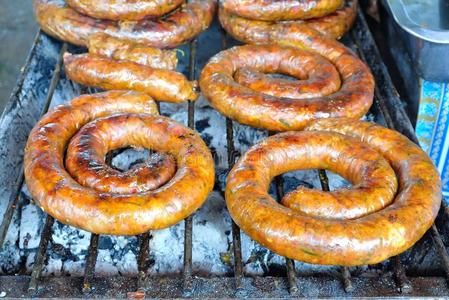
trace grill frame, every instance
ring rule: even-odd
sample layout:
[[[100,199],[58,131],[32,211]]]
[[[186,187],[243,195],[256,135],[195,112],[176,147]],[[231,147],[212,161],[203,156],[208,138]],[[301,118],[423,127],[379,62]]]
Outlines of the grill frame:
[[[390,260],[394,271],[379,278],[361,277],[352,277],[349,268],[342,268],[339,278],[315,276],[306,277],[297,275],[294,268],[294,261],[286,259],[286,277],[245,277],[243,270],[240,229],[232,221],[232,233],[234,260],[234,277],[215,277],[207,278],[194,276],[192,269],[192,215],[185,220],[183,271],[181,277],[148,277],[146,262],[149,252],[150,232],[139,236],[138,275],[134,277],[95,277],[94,270],[98,252],[99,236],[92,234],[83,277],[51,277],[41,278],[54,219],[47,215],[31,275],[27,276],[0,276],[0,291],[7,291],[7,296],[16,297],[115,297],[126,297],[128,292],[143,291],[149,297],[305,297],[354,296],[358,297],[375,296],[399,297],[404,296],[449,296],[449,290],[446,283],[449,278],[449,257],[437,226],[433,225],[429,231],[443,268],[446,277],[407,277],[400,257],[395,257]],[[349,46],[367,63],[376,79],[375,102],[373,109],[379,111],[387,126],[397,130],[417,143],[412,125],[405,112],[400,98],[393,85],[387,69],[380,56],[363,14],[359,9],[356,23],[348,35]],[[0,176],[8,179],[5,188],[9,201],[0,228],[0,248],[3,244],[12,218],[18,206],[19,194],[24,183],[22,159],[17,157],[16,165],[11,165],[7,168],[15,171],[12,176],[5,174]],[[51,39],[39,32],[29,57],[9,102],[0,120],[1,126],[16,107],[28,102],[24,101],[24,93],[30,92],[34,88],[24,86],[27,77],[36,67],[36,58],[45,39]],[[49,108],[62,71],[62,56],[69,46],[62,42],[49,82],[48,90],[45,97],[32,96],[34,100],[27,100],[42,108],[39,112],[34,112],[21,127],[25,132],[29,132],[34,124]],[[234,143],[233,121],[226,118],[227,161],[229,169],[233,166],[238,156]],[[196,78],[196,71],[198,42],[194,39],[189,46],[188,78],[192,80]],[[4,142],[12,139],[15,127],[0,128],[0,141]],[[195,103],[188,102],[188,126],[194,129]],[[326,172],[321,170],[319,176],[323,190],[329,189]],[[278,199],[283,195],[282,177],[276,179]],[[1,146],[0,153],[10,157],[11,148]],[[448,219],[448,209],[443,202],[441,218]],[[222,49],[227,48],[228,37],[222,31]],[[23,149],[26,138],[17,142],[16,149]],[[82,92],[91,92],[90,88]]]

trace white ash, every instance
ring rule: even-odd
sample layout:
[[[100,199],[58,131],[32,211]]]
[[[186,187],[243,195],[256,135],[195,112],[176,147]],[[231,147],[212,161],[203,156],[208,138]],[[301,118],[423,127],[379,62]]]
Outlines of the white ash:
[[[43,225],[42,210],[33,204],[27,204],[22,209],[22,213],[20,227],[20,234],[19,247],[22,249],[33,249],[38,247],[40,239],[40,235]]]

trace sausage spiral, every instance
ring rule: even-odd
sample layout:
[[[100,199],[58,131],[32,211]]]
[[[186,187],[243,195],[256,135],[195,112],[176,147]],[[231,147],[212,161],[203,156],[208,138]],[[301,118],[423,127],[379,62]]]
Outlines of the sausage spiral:
[[[69,6],[73,8],[79,12],[92,18],[113,20],[117,21],[122,20],[132,20],[137,21],[142,19],[159,17],[172,11],[184,2],[184,0],[119,0],[70,0],[65,0]]]
[[[115,37],[134,41],[158,48],[173,48],[186,42],[192,39],[209,26],[213,18],[215,12],[216,4],[216,0],[194,0],[184,5],[176,12],[158,20],[153,20],[147,19],[136,22],[126,21],[118,22],[107,20],[98,20],[81,14],[71,8],[67,7],[63,0],[33,0],[36,17],[38,22],[43,30],[49,35],[76,45],[87,46],[89,36],[94,33],[103,32]]]
[[[306,26],[317,31],[326,36],[332,38],[337,39],[343,36],[350,28],[355,20],[358,4],[357,0],[347,0],[343,7],[329,14],[313,19],[293,21],[282,21],[280,22],[266,21],[269,16],[279,16],[270,10],[257,11],[263,13],[266,18],[249,19],[245,18],[238,14],[233,13],[242,11],[239,6],[235,6],[233,10],[228,10],[227,2],[240,1],[238,0],[227,0],[219,10],[219,18],[222,25],[228,33],[234,37],[247,43],[269,43],[286,35],[291,36],[308,34],[302,29]],[[303,5],[302,1],[291,1],[299,5]],[[258,39],[258,41],[251,41]]]
[[[371,123],[342,118],[338,119],[323,119],[314,121],[302,132],[289,132],[277,134],[254,146],[239,160],[229,174],[226,189],[226,200],[231,216],[241,228],[255,240],[279,254],[308,263],[350,266],[378,263],[407,249],[423,236],[436,217],[441,201],[441,184],[438,173],[427,154],[399,133]],[[338,173],[353,183],[353,188],[324,193],[302,188],[285,197],[282,201],[286,207],[279,204],[267,193],[271,180],[276,176],[294,169],[325,168]],[[395,172],[399,183],[397,194]]]
[[[236,0],[223,0],[222,2],[223,8],[235,15],[249,19],[269,21],[279,21],[303,19],[307,19],[321,17],[330,14],[342,6],[345,0],[312,0],[302,1],[292,0],[270,1],[252,0],[248,1]]]
[[[219,112],[244,124],[275,131],[298,130],[304,128],[310,120],[318,118],[341,117],[359,118],[367,112],[372,103],[374,88],[374,80],[367,67],[346,48],[334,40],[324,38],[318,34],[313,42],[304,37],[302,48],[312,49],[325,57],[328,61],[316,54],[296,48],[273,45],[248,45],[236,47],[223,51],[212,58],[202,71],[200,78],[200,87],[205,97]],[[268,73],[282,73],[299,78],[300,82],[293,82],[280,79],[268,79],[253,70]]]
[[[213,187],[214,179],[213,161],[210,152],[205,144],[195,132],[165,117],[157,116],[157,107],[149,96],[134,92],[111,91],[104,93],[82,96],[73,100],[67,105],[57,107],[43,117],[33,129],[28,140],[24,158],[25,176],[28,187],[33,198],[40,207],[61,222],[100,234],[135,235],[151,229],[165,228],[179,222],[200,207]],[[79,175],[74,178],[89,178],[85,174],[92,176],[110,175],[115,176],[116,172],[109,172],[104,162],[104,153],[116,147],[129,146],[150,148],[163,153],[168,164],[174,159],[176,163],[176,172],[173,178],[167,178],[174,170],[169,170],[164,178],[153,178],[156,182],[148,187],[147,182],[153,179],[145,175],[143,185],[135,186],[135,181],[130,180],[128,187],[125,182],[107,191],[82,185],[69,175],[64,166],[64,155],[66,147],[74,134],[78,134],[70,147],[82,152],[74,156],[68,155],[66,162],[72,173]],[[85,159],[93,158],[93,162],[100,165],[99,173],[92,172],[93,165],[88,166]],[[78,132],[79,128],[96,119],[96,121]],[[91,150],[81,149],[83,145],[93,146]],[[158,189],[150,190],[162,184]]]

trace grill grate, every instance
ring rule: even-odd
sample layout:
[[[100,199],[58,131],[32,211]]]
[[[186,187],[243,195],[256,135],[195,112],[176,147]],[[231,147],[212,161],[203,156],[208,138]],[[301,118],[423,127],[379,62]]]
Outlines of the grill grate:
[[[391,259],[393,274],[377,278],[358,276],[352,277],[349,269],[342,266],[339,279],[323,276],[297,276],[294,260],[285,258],[286,277],[256,277],[252,278],[244,276],[243,266],[241,233],[238,226],[232,221],[233,277],[211,277],[206,278],[194,276],[192,267],[193,243],[193,215],[184,220],[184,248],[182,277],[148,277],[148,261],[150,250],[150,231],[139,236],[139,251],[137,256],[138,274],[136,278],[117,276],[109,278],[95,278],[95,271],[100,239],[99,235],[92,234],[87,254],[83,278],[71,277],[51,277],[41,278],[47,255],[47,248],[52,235],[52,227],[55,221],[52,217],[46,216],[31,276],[0,276],[0,291],[8,291],[8,296],[71,297],[80,297],[86,294],[93,297],[106,296],[126,296],[127,291],[145,291],[149,297],[257,297],[360,296],[384,296],[419,295],[434,296],[449,295],[446,282],[449,278],[449,257],[437,226],[433,224],[430,234],[438,257],[441,261],[446,278],[438,277],[407,277],[400,255]],[[397,130],[416,142],[413,128],[402,107],[401,100],[395,90],[385,65],[381,59],[363,15],[359,11],[356,24],[344,42],[351,48],[369,65],[376,79],[375,104],[372,109],[380,114],[387,126]],[[15,212],[20,205],[19,196],[24,182],[21,159],[16,169],[18,176],[7,188],[10,192],[8,204],[0,228],[0,248],[5,242],[6,236]],[[40,113],[34,115],[24,130],[29,131],[34,124],[49,108],[59,81],[61,77],[63,53],[67,51],[68,45],[64,43],[61,47],[53,69],[51,78],[44,102],[40,103]],[[21,105],[23,84],[25,78],[32,68],[38,66],[31,66],[32,57],[38,49],[43,36],[40,32],[22,76],[2,119],[16,105]],[[225,118],[228,169],[231,169],[239,155],[235,146],[233,121]],[[192,80],[196,78],[198,40],[193,40],[189,46],[188,78]],[[195,102],[189,102],[187,124],[191,128],[195,128]],[[319,170],[318,175],[323,190],[329,191],[329,181],[325,170]],[[281,175],[275,180],[277,196],[281,198],[284,192],[283,179]],[[221,31],[221,49],[228,48],[229,41],[225,32]],[[443,204],[442,217],[447,218],[447,206]],[[35,94],[30,97],[39,98]]]

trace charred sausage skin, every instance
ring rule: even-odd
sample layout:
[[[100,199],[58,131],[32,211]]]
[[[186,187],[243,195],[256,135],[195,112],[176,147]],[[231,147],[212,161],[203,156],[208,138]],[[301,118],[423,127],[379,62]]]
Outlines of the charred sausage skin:
[[[110,58],[116,60],[126,60],[154,68],[172,70],[176,70],[177,64],[178,62],[176,50],[163,50],[156,48],[147,46],[143,44],[136,43],[132,41],[119,39],[103,33],[98,33],[90,35],[87,46],[90,54]]]
[[[64,57],[65,72],[69,78],[84,85],[97,87],[108,90],[133,90],[146,93],[158,101],[162,101],[178,103],[190,100],[196,100],[198,96],[196,89],[197,81],[191,82],[182,74],[171,70],[157,69],[142,65],[129,61],[118,61],[103,57],[96,56],[89,54],[73,55],[66,53]]]
[[[107,20],[98,20],[81,14],[66,5],[63,0],[33,0],[35,13],[37,20],[43,31],[52,36],[59,39],[76,45],[87,46],[89,36],[94,33],[103,32],[120,39],[130,40],[150,46],[158,48],[174,48],[194,38],[209,26],[215,13],[216,5],[216,0],[194,0],[182,6],[179,10],[168,16],[159,20],[153,20],[147,19],[136,22],[128,21],[118,22]]]
[[[433,223],[437,215],[441,201],[441,182],[437,171],[427,154],[405,137],[396,132],[371,123],[341,118],[315,120],[307,127],[305,132],[286,132],[271,137],[253,147],[239,160],[230,173],[226,188],[226,202],[231,215],[238,225],[251,237],[264,246],[281,255],[308,263],[334,265],[352,266],[378,263],[407,249],[420,239]],[[332,150],[321,152],[315,150],[320,148],[321,142],[310,144],[304,136],[312,137],[332,133],[343,135],[357,139],[382,155],[389,163],[397,175],[399,189],[393,202],[386,207],[354,219],[334,219],[332,215],[315,217],[301,213],[277,203],[268,193],[270,183],[274,176],[298,168],[297,162],[303,160],[302,154],[320,161],[320,156],[340,153],[340,144],[336,143],[332,144]],[[355,165],[356,170],[362,165]],[[377,191],[373,196],[378,197]]]
[[[146,95],[134,92],[109,91],[105,93],[82,96],[65,105],[57,107],[42,118],[31,132],[26,148],[24,162],[26,183],[35,202],[45,211],[63,223],[74,226],[99,234],[134,235],[153,229],[165,228],[179,222],[200,207],[213,187],[214,177],[213,161],[210,152],[205,144],[195,132],[167,118],[154,115],[157,111],[156,104]],[[108,116],[112,123],[117,122],[124,124],[124,117],[128,127],[121,129],[131,134],[135,134],[140,140],[143,146],[171,155],[175,158],[178,169],[171,181],[157,190],[141,193],[123,195],[101,192],[82,186],[69,175],[64,167],[64,151],[69,141],[81,126],[93,120]]]
[[[293,47],[287,47],[276,45],[248,45],[235,47],[221,52],[213,57],[204,68],[200,77],[200,86],[204,96],[219,112],[241,123],[255,127],[275,131],[301,130],[312,120],[318,118],[341,117],[360,118],[366,113],[372,104],[374,89],[374,80],[367,67],[349,50],[335,40],[324,38],[318,33],[313,42],[304,35],[301,48],[313,50],[326,58],[334,65],[342,80],[341,88],[334,93],[311,98],[306,94],[304,99],[293,99],[276,97],[262,93],[235,82],[234,75],[240,68],[250,68],[265,72],[275,73],[289,68],[306,69],[313,69],[322,67],[332,73],[328,63],[323,63],[321,57],[313,53]],[[319,81],[315,89],[321,88]],[[276,86],[273,94],[276,95]]]
[[[156,18],[170,12],[182,4],[185,0],[105,0],[65,0],[69,6],[82,14],[98,19],[104,19],[118,21],[122,20],[137,21],[147,18]]]

